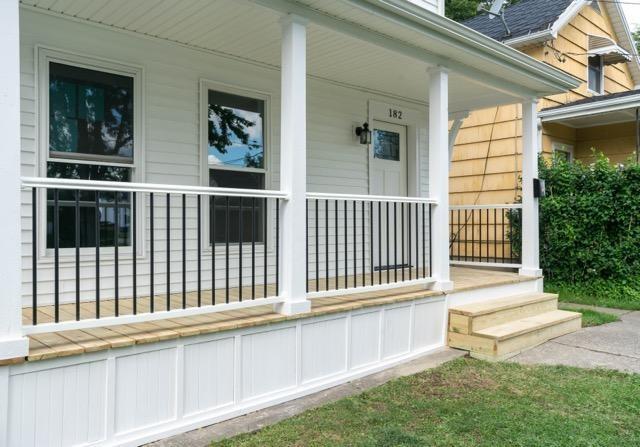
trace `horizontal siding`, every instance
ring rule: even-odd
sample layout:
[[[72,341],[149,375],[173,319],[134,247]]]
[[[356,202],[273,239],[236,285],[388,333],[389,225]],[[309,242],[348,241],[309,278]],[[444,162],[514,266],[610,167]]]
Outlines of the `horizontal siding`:
[[[267,156],[267,188],[279,188],[279,72],[157,40],[142,38],[24,10],[21,14],[21,60],[22,174],[26,176],[39,175],[36,110],[35,47],[39,45],[144,67],[144,165],[140,174],[145,182],[186,185],[200,185],[201,163],[199,143],[199,80],[205,79],[267,93],[271,99],[270,134],[271,146]],[[357,142],[353,129],[367,118],[368,101],[392,102],[389,98],[318,81],[308,81],[308,191],[367,194],[369,189],[367,150]],[[180,196],[171,198],[171,289],[178,292],[182,285],[181,219]],[[29,304],[31,297],[31,193],[24,191],[22,208],[23,300]],[[165,292],[165,197],[157,196],[155,204],[156,290]],[[187,208],[187,288],[196,289],[196,202],[190,197]],[[53,288],[52,258],[46,257],[38,261],[39,289],[43,303],[50,299]],[[75,286],[74,259],[63,256],[61,260],[61,288],[63,301],[72,300]],[[84,298],[93,299],[95,282],[92,253],[90,250],[81,271],[81,291]],[[143,244],[147,251],[138,261],[140,296],[148,293],[150,280],[148,254],[149,240],[147,236]],[[428,192],[428,160],[426,133],[420,136],[420,186],[423,196]],[[131,256],[122,254],[120,269],[121,296],[131,296]],[[106,259],[101,269],[101,297],[113,297],[114,267]],[[211,287],[211,253],[203,249],[203,288]],[[271,237],[268,248],[268,281],[274,281],[274,241]],[[238,255],[232,254],[231,265],[232,285],[237,281]],[[224,255],[217,251],[217,279],[223,278]],[[244,273],[250,278],[250,248],[245,246]],[[256,268],[262,282],[263,251],[259,247]],[[148,199],[145,199],[145,230],[149,228]],[[363,256],[358,252],[358,263],[362,264]],[[354,246],[349,240],[349,257]],[[343,263],[342,247],[338,262]],[[106,256],[110,250],[102,249]]]

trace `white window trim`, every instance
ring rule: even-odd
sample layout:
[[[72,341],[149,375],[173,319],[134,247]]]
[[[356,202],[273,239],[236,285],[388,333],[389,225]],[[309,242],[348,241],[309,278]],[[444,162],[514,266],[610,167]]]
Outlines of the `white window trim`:
[[[557,152],[564,152],[569,154],[569,162],[573,162],[574,160],[574,146],[570,144],[564,143],[558,141],[554,141],[553,143],[552,141],[552,153],[554,154]]]
[[[264,173],[264,189],[271,189],[272,173],[271,141],[273,116],[272,109],[272,93],[220,82],[208,79],[202,78],[199,81],[199,120],[200,142],[200,163],[201,167],[200,182],[202,186],[209,187],[209,169],[215,169],[242,172]],[[263,155],[263,168],[251,168],[227,165],[220,165],[210,166],[208,162],[208,129],[205,125],[208,120],[208,90],[213,90],[261,100],[265,102],[264,111],[263,126],[264,130],[263,141],[264,148]],[[205,199],[202,209],[202,228],[207,229],[202,240],[202,250],[206,253],[212,253],[209,227],[209,218],[210,212],[209,201]],[[269,230],[267,245],[269,250],[275,245],[275,225],[270,224],[276,208],[272,203],[268,205]],[[239,252],[238,243],[230,243],[230,253],[236,256]],[[256,253],[263,253],[263,243],[256,243]],[[224,254],[218,248],[226,244],[216,244],[216,254]]]
[[[35,46],[36,63],[35,72],[36,80],[36,109],[38,129],[37,133],[36,170],[38,176],[47,177],[47,165],[49,161],[66,163],[113,166],[132,169],[131,182],[144,182],[144,144],[145,140],[144,117],[145,102],[144,98],[144,67],[136,65],[39,45]],[[49,62],[54,62],[99,71],[132,77],[134,82],[134,120],[133,124],[134,134],[133,163],[123,163],[51,157],[49,153]],[[46,249],[46,191],[42,190],[38,195],[38,214],[37,219],[38,245],[38,258],[45,263],[53,261],[53,249]],[[140,223],[146,222],[146,208],[144,200],[139,200],[136,219],[138,223],[136,231],[137,243],[137,257],[143,258],[146,252],[145,231],[146,225]],[[74,248],[59,249],[60,263],[70,263],[75,262]],[[81,260],[89,265],[94,260],[95,252],[93,247],[82,247],[81,252]],[[107,261],[107,265],[114,257],[114,247],[101,247],[101,261]],[[132,251],[131,247],[120,247],[120,252],[123,256],[121,263],[126,264]]]
[[[605,71],[604,58],[600,55],[589,56],[588,54],[587,59],[587,68],[586,66],[587,74],[587,88],[588,92],[595,96],[599,96],[604,94],[605,90]],[[589,65],[588,58],[598,56],[600,59],[600,83],[601,91],[596,91],[591,89],[589,85],[590,75]]]

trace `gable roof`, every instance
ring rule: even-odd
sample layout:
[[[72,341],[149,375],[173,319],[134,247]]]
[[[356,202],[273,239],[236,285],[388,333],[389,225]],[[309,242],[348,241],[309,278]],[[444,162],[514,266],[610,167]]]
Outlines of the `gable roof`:
[[[560,29],[567,25],[584,7],[591,4],[591,0],[520,0],[517,4],[505,7],[505,19],[511,31],[511,36],[505,36],[505,29],[499,17],[490,18],[488,14],[482,14],[461,23],[475,30],[505,44],[516,48],[528,45],[536,44],[555,39]],[[598,6],[606,11],[611,21],[618,45],[629,53],[631,57],[628,63],[635,86],[640,86],[640,61],[630,29],[620,2],[614,1],[608,1]]]
[[[512,34],[506,37],[506,31],[501,19],[486,13],[481,14],[462,23],[463,24],[496,40],[505,41],[525,36],[529,36],[540,31],[549,30],[575,0],[521,0],[521,1],[505,9],[505,20]]]

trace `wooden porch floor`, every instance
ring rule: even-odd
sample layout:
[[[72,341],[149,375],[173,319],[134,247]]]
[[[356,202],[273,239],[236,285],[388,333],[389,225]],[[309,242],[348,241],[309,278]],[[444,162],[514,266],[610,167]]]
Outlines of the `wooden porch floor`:
[[[2,363],[15,363],[48,359],[165,340],[267,324],[302,318],[313,317],[367,307],[406,301],[420,298],[442,296],[442,292],[426,290],[419,285],[388,290],[314,299],[311,311],[305,315],[285,316],[274,312],[271,305],[267,305],[237,310],[148,322],[87,329],[29,335],[29,355],[25,358],[12,359]],[[456,292],[531,280],[519,276],[515,273],[457,267],[452,267],[452,278]],[[75,308],[73,304],[60,305],[61,319],[70,321],[75,315]],[[52,321],[53,306],[42,306],[39,310],[39,322]],[[119,302],[122,313],[131,314],[132,301],[123,299]],[[91,303],[83,303],[81,307],[84,319],[96,309]],[[172,294],[172,308],[180,308],[182,304],[182,294]],[[139,312],[147,311],[149,304],[149,298],[139,300]],[[24,323],[30,324],[32,308],[23,308]],[[156,309],[164,309],[166,297],[156,297]],[[202,293],[202,302],[210,302],[212,293],[208,290]],[[195,293],[189,293],[188,305],[197,305]],[[237,301],[238,293],[237,288],[230,295]],[[224,296],[216,294],[217,302],[224,302]],[[250,298],[251,289],[243,293]],[[309,288],[315,290],[314,282]]]

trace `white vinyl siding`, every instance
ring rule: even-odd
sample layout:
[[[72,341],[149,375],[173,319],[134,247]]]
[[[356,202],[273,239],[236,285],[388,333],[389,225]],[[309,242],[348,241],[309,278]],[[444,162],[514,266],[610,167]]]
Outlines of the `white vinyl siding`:
[[[280,78],[279,71],[154,39],[135,36],[26,10],[21,10],[22,128],[22,176],[39,175],[36,120],[36,71],[35,48],[40,45],[77,54],[143,67],[142,129],[138,134],[143,140],[143,151],[137,162],[143,163],[144,178],[138,180],[152,183],[199,185],[203,184],[200,148],[199,107],[199,82],[204,79],[270,94],[270,145],[267,166],[266,189],[279,189]],[[368,194],[368,164],[366,147],[359,144],[353,132],[367,118],[367,105],[370,100],[390,102],[389,98],[316,80],[309,80],[308,96],[308,191]],[[22,191],[23,295],[26,304],[31,300],[31,191]],[[181,199],[175,195],[172,199],[172,286],[177,292],[181,287]],[[164,248],[164,197],[156,197],[156,271],[155,286],[158,293],[164,290],[165,277]],[[188,196],[187,224],[190,238],[187,242],[188,254],[188,286],[192,291],[196,285],[196,218],[195,199]],[[39,293],[44,297],[53,291],[53,259],[44,257],[39,264]],[[63,299],[72,298],[74,289],[74,260],[61,258],[61,291]],[[83,266],[81,288],[83,296],[90,300],[94,295],[94,266],[91,259]],[[101,268],[102,298],[113,296],[113,267],[105,261]],[[422,196],[427,194],[427,180],[426,131],[421,130],[420,139]],[[121,260],[120,273],[121,297],[131,296],[130,260]],[[144,257],[138,261],[139,297],[148,294],[148,258]],[[203,249],[203,288],[210,288],[210,256]],[[139,241],[141,254],[147,257],[148,241]],[[218,280],[223,278],[224,260],[220,252]],[[244,264],[250,276],[250,254],[248,249]],[[256,256],[256,270],[262,272],[262,256]],[[148,210],[145,216],[146,234],[148,238]],[[237,263],[237,255],[233,261],[231,271]],[[426,128],[426,110],[423,120]]]

